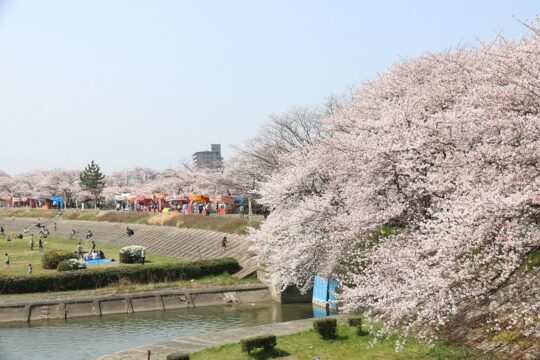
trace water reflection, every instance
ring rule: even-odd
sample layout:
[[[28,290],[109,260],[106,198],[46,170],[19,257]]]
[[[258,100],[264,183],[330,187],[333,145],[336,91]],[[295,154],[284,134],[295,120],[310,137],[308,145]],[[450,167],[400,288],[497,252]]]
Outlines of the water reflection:
[[[90,359],[100,355],[180,336],[192,336],[202,332],[217,331],[224,329],[309,318],[315,316],[327,315],[325,313],[315,312],[310,304],[292,304],[260,303],[228,306],[216,306],[132,314],[110,315],[101,318],[89,317],[29,323],[15,323],[0,326],[0,360],[35,359],[55,359],[59,360]]]

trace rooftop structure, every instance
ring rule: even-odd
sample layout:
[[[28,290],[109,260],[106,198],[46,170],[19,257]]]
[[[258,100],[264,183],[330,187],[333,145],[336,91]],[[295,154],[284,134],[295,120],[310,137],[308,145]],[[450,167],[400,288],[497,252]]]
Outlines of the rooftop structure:
[[[212,169],[221,168],[222,166],[223,159],[221,155],[221,144],[211,144],[211,151],[202,151],[194,153],[192,157],[193,163],[195,167],[200,168],[208,168]]]

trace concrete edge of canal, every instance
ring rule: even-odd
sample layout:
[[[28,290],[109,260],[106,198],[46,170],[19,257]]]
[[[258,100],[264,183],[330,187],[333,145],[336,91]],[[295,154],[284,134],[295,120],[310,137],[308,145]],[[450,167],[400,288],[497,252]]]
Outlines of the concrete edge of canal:
[[[87,316],[100,316],[112,314],[135,313],[150,311],[159,311],[204,306],[271,301],[272,299],[268,286],[263,284],[253,284],[255,285],[229,286],[195,289],[191,288],[181,289],[172,289],[116,295],[106,295],[64,298],[60,300],[52,300],[42,301],[36,300],[0,305],[0,323],[15,322],[25,322],[56,319],[63,319]]]
[[[98,357],[94,360],[134,360],[147,359],[148,349],[151,353],[151,360],[164,360],[169,353],[180,352],[189,353],[198,351],[212,347],[237,342],[246,337],[270,334],[279,336],[291,334],[312,328],[313,318],[305,319],[239,328],[218,331],[214,332],[199,334],[196,336],[186,336],[173,338],[169,340],[129,349]],[[338,315],[329,317],[340,317]]]

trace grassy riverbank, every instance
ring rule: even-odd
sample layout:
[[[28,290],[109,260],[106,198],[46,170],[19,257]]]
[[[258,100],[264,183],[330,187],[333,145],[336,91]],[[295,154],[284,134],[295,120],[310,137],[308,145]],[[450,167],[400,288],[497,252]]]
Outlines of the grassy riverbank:
[[[39,252],[38,247],[39,236],[34,236],[34,249],[30,251],[30,235],[26,233],[23,239],[13,239],[9,242],[6,241],[6,236],[0,236],[0,254],[4,259],[4,254],[8,253],[11,258],[10,268],[1,267],[0,272],[0,276],[21,275],[27,274],[27,268],[28,264],[32,264],[33,268],[33,275],[55,273],[57,270],[43,269],[41,262],[42,255],[46,252],[52,250],[63,250],[69,252],[76,252],[77,240],[71,240],[54,236],[50,236],[43,240],[43,250]],[[96,250],[102,250],[107,258],[113,258],[117,260],[121,246],[106,244],[96,242]],[[175,263],[180,261],[180,259],[151,253],[147,253],[146,260],[152,264],[162,264]],[[120,265],[119,260],[111,263],[96,265],[89,265],[90,269],[97,268],[116,267]],[[91,241],[82,241],[83,251],[89,251],[91,248]],[[125,267],[130,265],[121,264]]]
[[[238,214],[228,215],[222,215],[212,214],[209,216],[195,214],[187,215],[180,214],[176,212],[170,213],[159,213],[155,214],[146,212],[129,212],[110,210],[101,211],[68,209],[63,212],[62,218],[68,220],[105,221],[122,223],[145,224],[169,226],[216,231],[234,234],[246,234],[247,227],[258,227],[263,216],[256,215],[252,217],[252,222],[250,223],[247,218],[242,219]],[[45,218],[54,218],[57,214],[57,210],[37,209],[12,209],[0,208],[0,217],[8,218],[13,216],[18,217]]]
[[[444,343],[438,343],[432,347],[409,338],[402,352],[395,352],[395,344],[396,338],[392,337],[378,341],[373,345],[374,337],[367,334],[357,335],[356,330],[351,328],[344,324],[338,324],[338,336],[333,340],[322,340],[318,334],[312,330],[297,333],[291,335],[279,336],[276,348],[271,353],[254,352],[250,355],[241,352],[239,343],[225,345],[190,354],[192,360],[234,360],[273,359],[291,355],[291,359],[302,360],[312,360],[316,354],[322,360],[364,360],[371,359],[384,360],[405,359],[428,360],[434,359],[441,360],[469,360],[478,359],[487,360],[487,358],[474,356],[469,350],[452,347]]]

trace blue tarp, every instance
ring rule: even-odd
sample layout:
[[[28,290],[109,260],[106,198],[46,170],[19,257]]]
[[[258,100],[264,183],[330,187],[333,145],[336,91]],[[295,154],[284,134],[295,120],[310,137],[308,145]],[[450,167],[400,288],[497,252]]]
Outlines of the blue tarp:
[[[245,200],[244,199],[243,197],[239,195],[235,195],[234,197],[236,204],[237,202],[239,206],[244,205]]]
[[[113,261],[110,259],[95,259],[93,260],[85,260],[85,263],[89,265],[98,264],[109,263]]]
[[[64,207],[63,206],[63,198],[62,196],[59,196],[55,197],[50,197],[47,199],[57,203],[55,204],[60,208]]]

